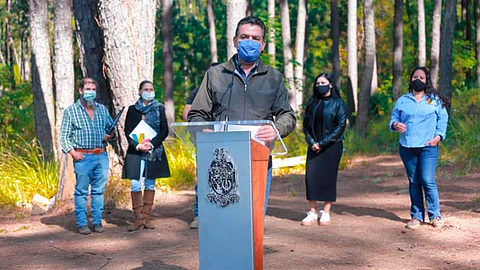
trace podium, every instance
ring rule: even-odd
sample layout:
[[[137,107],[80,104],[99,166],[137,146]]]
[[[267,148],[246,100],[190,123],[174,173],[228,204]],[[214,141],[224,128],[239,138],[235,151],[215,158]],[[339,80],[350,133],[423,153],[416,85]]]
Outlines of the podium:
[[[248,270],[253,269],[258,270],[263,268],[264,209],[267,169],[270,154],[282,155],[287,153],[285,146],[272,122],[267,120],[249,121],[172,123],[171,128],[180,140],[187,145],[187,149],[196,149],[198,189],[199,227],[199,257],[201,270],[229,269]],[[277,132],[278,140],[269,146],[255,138],[256,129],[264,125],[271,125]]]

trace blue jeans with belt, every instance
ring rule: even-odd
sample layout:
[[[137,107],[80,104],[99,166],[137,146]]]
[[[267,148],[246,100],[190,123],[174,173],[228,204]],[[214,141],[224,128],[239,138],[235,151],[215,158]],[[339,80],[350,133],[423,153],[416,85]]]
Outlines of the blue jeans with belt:
[[[109,166],[107,151],[100,154],[84,154],[84,159],[78,161],[74,161],[74,170],[76,177],[76,182],[74,196],[76,223],[77,227],[87,226],[87,198],[89,191],[89,186],[91,187],[90,192],[91,199],[92,225],[101,224],[103,215],[105,186],[108,178]]]
[[[428,146],[420,148],[407,148],[400,145],[399,153],[406,169],[407,176],[409,180],[409,190],[411,202],[410,214],[412,219],[417,219],[424,223],[425,214],[424,199],[422,188],[424,192],[427,206],[429,219],[431,222],[435,217],[439,217],[441,219],[438,188],[435,179],[435,174],[438,157],[438,146]]]

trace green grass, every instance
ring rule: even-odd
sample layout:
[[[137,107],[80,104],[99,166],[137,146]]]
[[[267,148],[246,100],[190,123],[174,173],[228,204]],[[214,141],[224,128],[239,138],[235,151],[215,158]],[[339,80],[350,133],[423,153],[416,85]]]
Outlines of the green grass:
[[[195,185],[196,168],[194,156],[193,157],[194,152],[190,152],[185,146],[179,139],[171,139],[173,140],[165,141],[164,145],[171,173],[171,177],[167,178],[162,178],[157,180],[158,184],[164,189],[175,189],[190,188]]]
[[[58,180],[57,175],[57,166],[55,162],[51,161],[46,161],[41,154],[41,148],[33,141],[27,141],[18,136],[6,137],[8,136],[0,136],[0,187],[0,205],[8,205],[25,204],[30,202],[34,194],[39,194],[47,198],[53,197],[56,193]]]

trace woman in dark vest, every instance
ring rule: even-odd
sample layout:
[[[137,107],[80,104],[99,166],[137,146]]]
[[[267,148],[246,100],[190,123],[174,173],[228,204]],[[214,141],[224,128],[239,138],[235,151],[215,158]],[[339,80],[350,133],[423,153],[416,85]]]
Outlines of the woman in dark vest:
[[[309,211],[301,223],[303,225],[310,225],[314,224],[327,225],[330,223],[330,210],[333,204],[336,200],[336,192],[338,169],[343,150],[342,136],[346,126],[346,112],[345,105],[334,85],[331,75],[323,73],[316,77],[313,90],[313,94],[307,103],[304,116],[303,128],[308,146],[305,177],[306,185],[306,197],[308,201]],[[324,208],[317,215],[317,201],[324,201]]]
[[[132,206],[135,216],[135,221],[132,225],[128,227],[129,231],[137,230],[143,227],[147,229],[155,229],[150,220],[150,213],[153,205],[155,194],[155,178],[171,177],[168,163],[163,146],[163,142],[168,135],[168,125],[165,113],[165,109],[162,104],[154,100],[155,95],[153,83],[149,81],[144,81],[140,83],[139,92],[140,97],[135,104],[129,107],[125,122],[125,135],[129,144],[122,174],[122,179],[130,179],[131,187]],[[150,138],[132,134],[132,132],[142,120],[143,120],[157,133],[154,137]],[[142,196],[141,178],[144,178],[144,192]]]

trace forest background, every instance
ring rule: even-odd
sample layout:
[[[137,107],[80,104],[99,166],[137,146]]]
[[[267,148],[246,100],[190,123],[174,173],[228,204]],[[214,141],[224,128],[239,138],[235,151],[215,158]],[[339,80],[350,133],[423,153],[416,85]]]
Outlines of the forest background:
[[[313,79],[321,72],[332,73],[349,109],[349,126],[345,134],[345,153],[341,166],[348,166],[349,160],[356,155],[378,155],[397,151],[398,134],[388,131],[388,122],[395,99],[407,92],[410,73],[416,66],[426,66],[431,70],[434,83],[441,93],[451,98],[453,103],[447,138],[441,145],[441,164],[454,164],[457,174],[463,175],[480,165],[480,90],[480,13],[479,0],[438,0],[432,1],[394,0],[332,1],[315,0],[281,1],[245,0],[124,0],[77,0],[1,0],[0,6],[0,202],[4,206],[26,206],[37,193],[48,198],[66,199],[71,196],[74,181],[71,160],[59,150],[57,138],[63,110],[78,99],[78,81],[85,76],[94,77],[99,83],[97,101],[107,106],[113,116],[124,106],[131,105],[138,97],[138,83],[144,79],[153,80],[158,100],[165,104],[169,122],[180,121],[185,99],[193,88],[200,85],[204,73],[211,63],[227,61],[235,51],[231,42],[237,21],[246,15],[253,15],[265,20],[267,27],[267,48],[260,58],[284,73],[291,104],[299,116],[299,128],[285,140],[291,156],[305,156],[306,148],[301,130],[301,118],[303,107],[312,92]],[[191,187],[194,183],[194,161],[178,140],[171,137],[166,147],[173,176],[158,183],[164,190]],[[128,189],[125,181],[118,180],[125,149],[125,140],[122,135],[111,150],[112,171],[106,195],[114,200],[121,200]],[[286,173],[303,169],[301,165],[278,173]],[[122,122],[116,133],[123,134]]]

